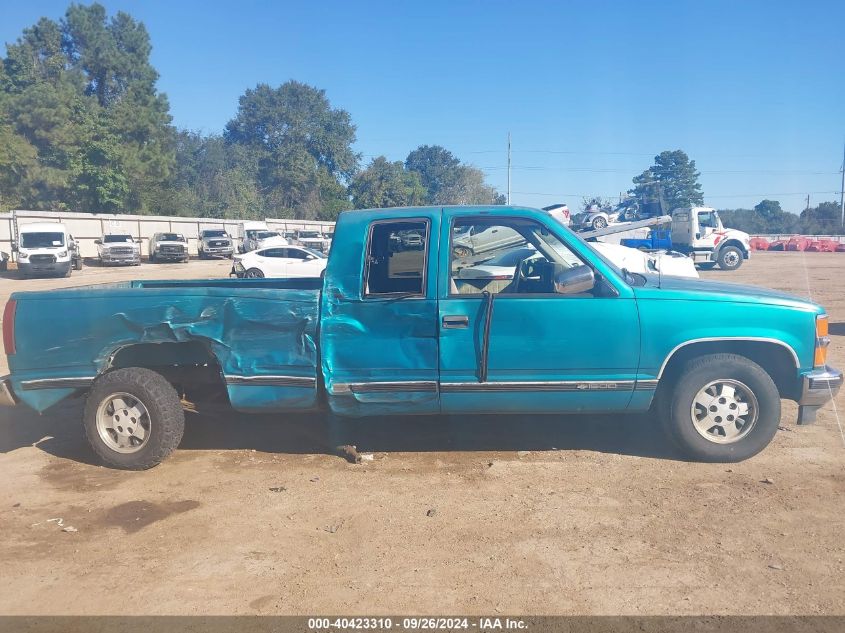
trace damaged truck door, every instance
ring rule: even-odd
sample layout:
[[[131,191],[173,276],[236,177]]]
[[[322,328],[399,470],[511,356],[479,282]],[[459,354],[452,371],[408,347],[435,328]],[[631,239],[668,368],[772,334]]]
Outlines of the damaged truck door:
[[[179,445],[184,427],[183,402],[223,397],[236,410],[247,412],[329,411],[342,417],[412,414],[653,412],[686,456],[705,461],[739,461],[762,451],[778,429],[781,398],[799,403],[799,423],[808,423],[841,386],[842,373],[826,365],[828,319],[822,307],[805,300],[762,288],[628,272],[619,268],[544,211],[517,207],[429,207],[354,211],[341,214],[323,278],[142,281],[13,294],[3,312],[3,337],[11,374],[0,379],[0,404],[24,404],[42,412],[75,397],[85,398],[84,429],[93,450],[111,466],[133,469],[154,467]]]

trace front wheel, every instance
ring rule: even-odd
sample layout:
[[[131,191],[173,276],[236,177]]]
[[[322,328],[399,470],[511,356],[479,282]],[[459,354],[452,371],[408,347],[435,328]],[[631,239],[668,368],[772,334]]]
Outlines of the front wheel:
[[[244,276],[247,278],[264,278],[264,273],[259,269],[255,268],[251,268],[246,271]]]
[[[168,456],[178,445],[184,432],[184,414],[179,396],[173,386],[157,373],[145,368],[123,368],[104,374],[95,381],[87,397],[83,420],[86,437],[95,452],[110,466],[132,470],[143,470],[155,466]]]
[[[683,366],[677,383],[663,387],[661,415],[665,430],[677,446],[691,459],[708,462],[738,462],[756,455],[768,445],[777,430],[781,414],[779,393],[772,379],[764,369],[749,359],[738,355],[725,353],[702,356],[689,361]]]
[[[600,216],[595,218],[592,222],[592,228],[595,230],[599,230],[607,227],[608,225],[607,220],[603,217]]]
[[[730,271],[738,269],[741,265],[743,261],[743,253],[738,247],[732,246],[726,246],[719,251],[718,260],[719,267],[723,270]]]

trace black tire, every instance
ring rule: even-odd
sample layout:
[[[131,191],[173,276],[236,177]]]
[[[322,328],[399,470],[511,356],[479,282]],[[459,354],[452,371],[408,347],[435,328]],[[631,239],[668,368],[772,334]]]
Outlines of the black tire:
[[[735,354],[722,353],[703,356],[692,359],[683,366],[678,379],[673,385],[661,385],[657,406],[665,430],[676,446],[688,457],[694,460],[706,462],[738,462],[754,456],[767,446],[777,431],[781,415],[780,395],[772,379],[764,369],[749,359]],[[719,380],[728,380],[740,384],[750,390],[757,402],[756,420],[747,432],[731,443],[720,443],[707,439],[695,428],[692,412],[695,398],[708,384]]]
[[[62,276],[66,278],[71,277],[73,269],[73,266],[70,262],[67,270]]]
[[[102,375],[94,383],[87,396],[83,420],[86,438],[94,451],[105,463],[113,467],[130,470],[145,470],[157,465],[169,455],[180,443],[184,430],[184,414],[179,396],[174,388],[162,375],[145,368],[123,368]],[[117,393],[125,393],[140,400],[147,410],[149,419],[148,439],[135,453],[122,453],[112,449],[101,437],[97,427],[97,411],[104,400]]]
[[[704,263],[699,263],[698,266],[703,270],[711,270],[716,266],[716,262],[702,262]]]
[[[593,230],[599,230],[607,227],[608,224],[604,217],[599,216],[595,218],[592,222],[592,226]]]
[[[249,268],[244,274],[244,278],[265,278],[264,272],[257,268]]]
[[[719,252],[717,260],[719,267],[723,270],[730,271],[738,269],[742,265],[743,259],[743,252],[738,247],[732,246],[724,246]]]

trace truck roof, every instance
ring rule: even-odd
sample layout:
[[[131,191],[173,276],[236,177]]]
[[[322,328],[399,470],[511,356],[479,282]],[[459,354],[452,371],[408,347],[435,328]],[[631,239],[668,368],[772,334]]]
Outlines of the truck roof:
[[[478,213],[490,212],[527,211],[541,211],[531,207],[499,205],[437,205],[433,206],[405,207],[390,207],[374,209],[364,209],[343,211],[339,216],[350,215],[369,215],[375,218],[387,216],[393,218],[416,217],[422,214],[431,214],[447,209],[457,209],[463,211]]]
[[[53,222],[37,222],[19,226],[19,233],[46,232],[66,232],[67,230],[64,224]]]

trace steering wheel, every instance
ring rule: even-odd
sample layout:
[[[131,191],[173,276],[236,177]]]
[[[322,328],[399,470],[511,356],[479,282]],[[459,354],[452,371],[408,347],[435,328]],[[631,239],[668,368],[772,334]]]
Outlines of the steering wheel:
[[[519,259],[516,264],[510,291],[512,293],[516,293],[520,292],[521,287],[528,279],[527,275],[525,274],[524,265],[528,259],[533,255],[529,254]]]

